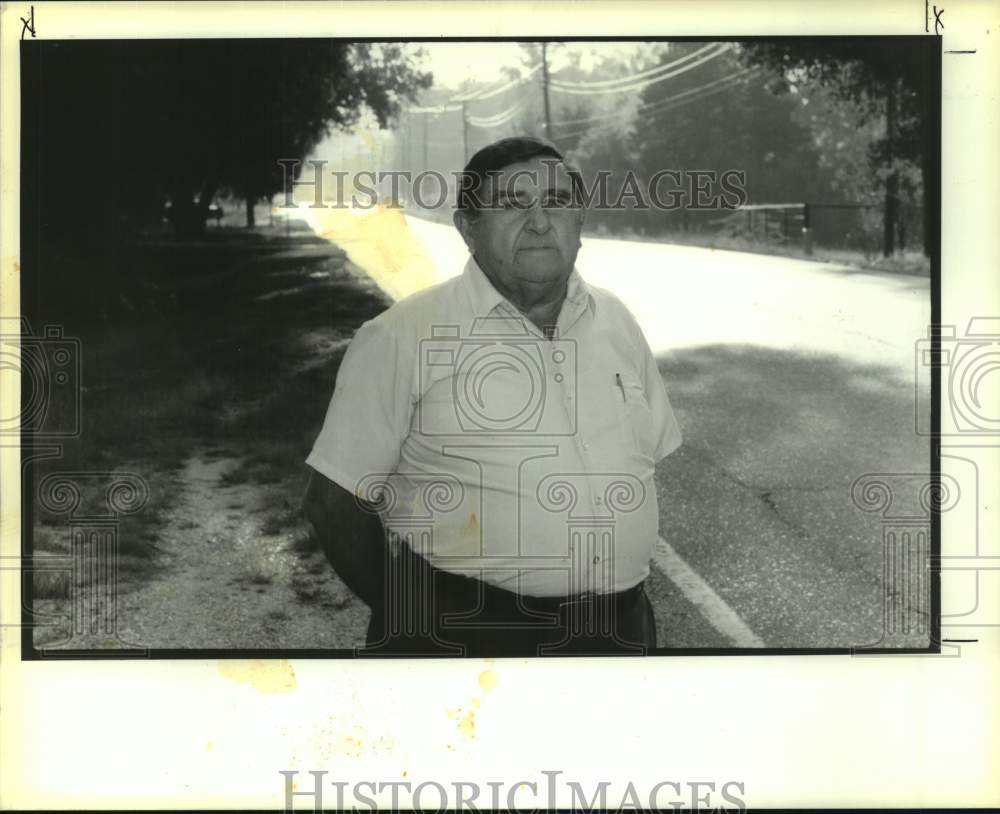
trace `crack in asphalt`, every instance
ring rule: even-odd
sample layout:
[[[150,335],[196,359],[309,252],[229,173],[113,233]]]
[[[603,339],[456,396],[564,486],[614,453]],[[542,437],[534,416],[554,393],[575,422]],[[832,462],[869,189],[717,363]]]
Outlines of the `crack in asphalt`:
[[[784,517],[777,506],[771,498],[772,490],[758,491],[757,496],[772,512],[777,519],[787,527],[794,531],[801,537],[808,537],[809,533],[806,529]]]
[[[689,445],[687,449],[703,458],[711,467],[729,481],[754,494],[770,511],[778,521],[801,537],[805,538],[811,536],[808,530],[784,516],[771,496],[776,492],[820,492],[838,488],[844,488],[846,484],[834,484],[815,486],[778,486],[766,487],[750,483],[729,471],[715,460],[707,449]]]

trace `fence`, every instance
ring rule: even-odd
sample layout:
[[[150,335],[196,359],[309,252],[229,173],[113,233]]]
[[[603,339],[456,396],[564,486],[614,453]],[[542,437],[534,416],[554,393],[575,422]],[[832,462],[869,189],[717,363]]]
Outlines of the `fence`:
[[[815,246],[863,251],[867,256],[883,252],[886,248],[883,205],[840,203],[803,203],[745,205],[721,217],[715,217],[701,223],[712,230],[758,242],[791,245],[799,244],[806,254],[812,254]],[[900,202],[897,209],[893,247],[899,249],[921,249],[923,244],[922,209]],[[684,221],[687,227],[690,219],[685,216]]]

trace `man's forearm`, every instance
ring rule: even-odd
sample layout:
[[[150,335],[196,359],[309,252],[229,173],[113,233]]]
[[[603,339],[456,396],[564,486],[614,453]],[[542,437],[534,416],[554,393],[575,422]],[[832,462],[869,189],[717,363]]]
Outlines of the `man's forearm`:
[[[317,475],[312,475],[304,507],[324,552],[336,572],[349,589],[371,607],[384,602],[387,547],[384,531],[378,516],[363,509],[350,494]]]

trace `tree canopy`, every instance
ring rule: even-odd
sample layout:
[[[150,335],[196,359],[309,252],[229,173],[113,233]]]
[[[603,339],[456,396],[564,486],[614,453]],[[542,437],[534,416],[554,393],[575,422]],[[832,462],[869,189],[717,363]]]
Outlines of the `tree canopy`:
[[[249,201],[275,193],[283,182],[279,158],[302,159],[333,127],[348,128],[369,108],[383,127],[397,115],[400,103],[431,83],[431,75],[420,71],[415,55],[394,44],[363,44],[326,40],[276,39],[92,41],[32,43],[24,60],[26,131],[37,136],[37,152],[46,159],[32,168],[41,218],[54,232],[101,239],[122,220],[157,216],[167,198],[173,205],[175,223],[182,231],[197,231],[216,191],[225,190]]]
[[[746,63],[767,67],[775,76],[778,90],[790,90],[799,81],[821,86],[853,108],[856,127],[865,127],[875,122],[883,123],[881,133],[870,142],[868,153],[870,164],[884,185],[884,254],[891,254],[895,247],[900,223],[900,204],[907,198],[919,200],[922,205],[925,254],[929,253],[934,240],[930,210],[936,197],[937,180],[933,178],[931,147],[935,141],[932,130],[937,120],[932,107],[937,94],[935,85],[941,71],[930,55],[932,49],[941,47],[934,37],[860,38],[830,37],[805,40],[793,38],[745,43],[742,52]]]

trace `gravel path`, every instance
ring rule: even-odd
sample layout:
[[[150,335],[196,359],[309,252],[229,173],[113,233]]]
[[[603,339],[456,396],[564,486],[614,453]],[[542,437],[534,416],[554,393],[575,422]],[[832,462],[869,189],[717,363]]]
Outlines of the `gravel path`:
[[[87,649],[116,647],[243,649],[350,649],[363,643],[369,610],[341,584],[320,552],[308,553],[296,544],[306,532],[305,522],[278,534],[267,534],[262,527],[269,512],[254,510],[266,505],[269,486],[250,482],[227,485],[225,475],[241,463],[239,459],[219,456],[217,451],[207,448],[195,451],[180,472],[181,492],[167,515],[158,546],[162,551],[162,573],[118,597],[118,643],[109,641],[106,636],[84,635],[51,646]]]

